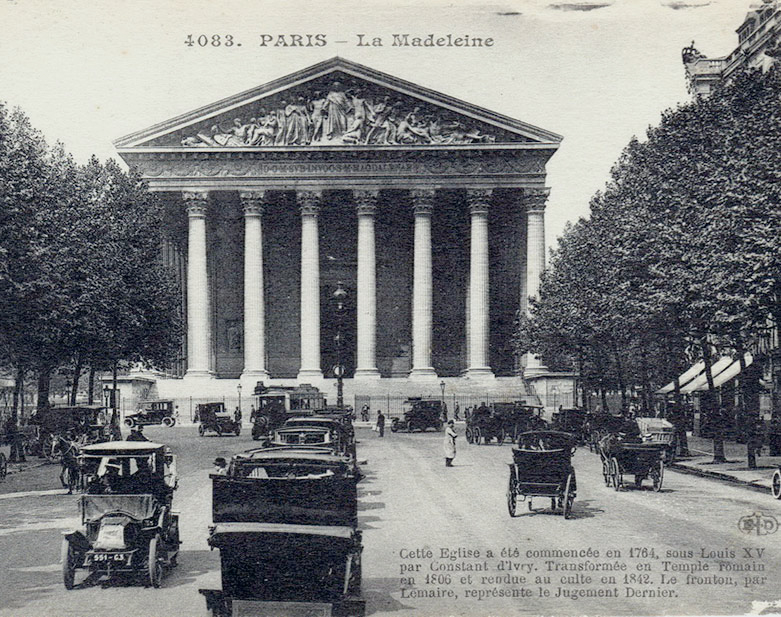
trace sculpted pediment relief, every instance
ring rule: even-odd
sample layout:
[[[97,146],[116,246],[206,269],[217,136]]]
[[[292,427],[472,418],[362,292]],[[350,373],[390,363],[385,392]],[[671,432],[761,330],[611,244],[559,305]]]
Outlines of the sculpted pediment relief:
[[[558,136],[402,81],[342,59],[335,59],[275,82],[119,140],[117,147],[254,148],[298,146],[400,146],[489,144],[560,141]]]

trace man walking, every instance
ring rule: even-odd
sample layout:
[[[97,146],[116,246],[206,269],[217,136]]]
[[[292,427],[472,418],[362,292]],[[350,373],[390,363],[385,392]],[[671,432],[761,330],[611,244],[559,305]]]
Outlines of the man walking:
[[[448,422],[445,432],[444,450],[445,456],[445,467],[453,467],[452,462],[456,455],[456,440],[457,434],[454,427],[454,422],[451,418]]]
[[[377,425],[379,437],[383,437],[384,435],[385,421],[385,417],[381,410],[378,410],[377,421]]]

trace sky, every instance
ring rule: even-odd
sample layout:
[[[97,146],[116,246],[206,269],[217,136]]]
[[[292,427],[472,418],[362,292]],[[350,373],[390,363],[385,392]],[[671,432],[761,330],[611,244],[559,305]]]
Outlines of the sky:
[[[642,137],[648,126],[658,124],[662,111],[689,100],[680,50],[692,42],[708,57],[726,56],[737,46],[736,28],[741,24],[752,0],[515,0],[499,2],[365,0],[361,1],[235,0],[133,0],[0,0],[0,102],[21,107],[51,143],[61,140],[81,163],[92,155],[117,158],[112,140],[338,55],[348,59],[562,135],[564,141],[547,166],[550,197],[546,212],[546,243],[552,247],[567,222],[588,215],[589,198],[606,184],[610,169],[632,136]],[[393,47],[389,42],[393,33],[468,35],[494,38],[493,47],[424,49]],[[319,47],[261,46],[262,35],[278,35],[323,34],[326,45]],[[187,46],[187,36],[231,35],[241,46]],[[383,40],[383,47],[358,47],[358,34]]]

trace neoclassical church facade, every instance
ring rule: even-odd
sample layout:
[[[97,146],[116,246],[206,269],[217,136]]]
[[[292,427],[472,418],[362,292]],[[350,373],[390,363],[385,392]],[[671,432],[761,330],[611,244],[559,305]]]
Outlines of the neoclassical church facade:
[[[561,136],[337,57],[119,139],[114,143],[120,156],[143,175],[152,191],[160,192],[168,211],[164,258],[180,279],[187,330],[178,367],[158,381],[178,382],[196,390],[217,379],[242,382],[317,383],[333,377],[338,363],[355,388],[388,380],[412,384],[443,379],[477,384],[544,373],[535,357],[522,361],[514,356],[511,341],[516,314],[536,292],[545,261],[544,212],[548,196],[545,165],[560,145]],[[334,292],[339,286],[347,292],[341,312],[334,305]]]

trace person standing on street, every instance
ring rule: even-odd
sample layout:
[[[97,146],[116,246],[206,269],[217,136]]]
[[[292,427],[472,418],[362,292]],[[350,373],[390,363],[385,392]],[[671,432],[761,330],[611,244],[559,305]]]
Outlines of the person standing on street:
[[[383,437],[384,435],[385,421],[385,417],[381,410],[378,410],[377,421],[377,425],[379,437]]]
[[[444,449],[445,457],[445,467],[453,467],[452,462],[456,455],[456,440],[457,434],[454,427],[454,421],[449,419],[445,433]]]

